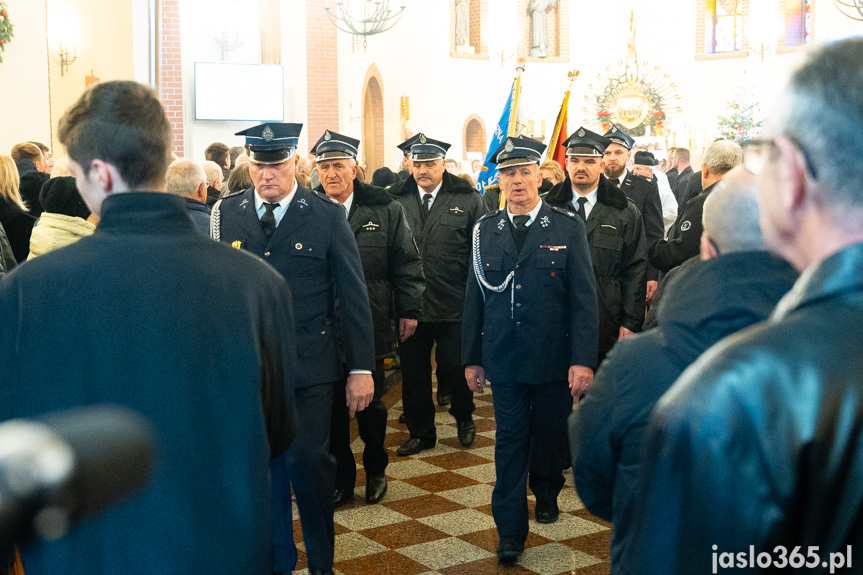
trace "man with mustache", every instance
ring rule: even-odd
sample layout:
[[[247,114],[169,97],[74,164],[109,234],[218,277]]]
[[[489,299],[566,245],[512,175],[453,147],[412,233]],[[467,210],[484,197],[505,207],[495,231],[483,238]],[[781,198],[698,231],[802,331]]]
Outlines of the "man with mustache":
[[[580,128],[564,143],[567,147],[566,158],[567,178],[548,193],[544,200],[550,205],[575,211],[585,221],[595,277],[599,309],[599,362],[603,359],[616,341],[640,331],[644,316],[647,269],[645,238],[641,216],[633,202],[602,173],[606,167],[603,155],[610,143],[608,139],[584,128]]]
[[[446,172],[444,159],[450,144],[431,139],[420,133],[410,146],[409,158],[413,174],[391,192],[404,209],[411,229],[420,251],[426,283],[421,316],[413,336],[400,343],[400,353],[403,382],[403,402],[410,438],[399,447],[396,455],[409,456],[436,445],[435,408],[432,396],[431,367],[432,348],[435,344],[436,373],[439,387],[443,384],[451,393],[451,406],[449,412],[457,421],[459,442],[466,447],[472,445],[476,431],[472,416],[474,409],[473,397],[464,378],[461,360],[461,337],[463,308],[470,256],[471,234],[475,223],[487,210],[482,198],[467,182]]]

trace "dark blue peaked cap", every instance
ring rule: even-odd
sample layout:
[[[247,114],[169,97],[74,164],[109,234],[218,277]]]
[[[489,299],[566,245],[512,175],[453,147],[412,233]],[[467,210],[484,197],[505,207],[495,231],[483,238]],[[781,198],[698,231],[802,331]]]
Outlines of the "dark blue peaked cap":
[[[518,136],[520,137],[508,137],[493,154],[491,162],[497,165],[498,169],[515,166],[533,164],[539,164],[546,145],[534,139]]]
[[[579,127],[563,144],[566,148],[566,156],[603,156],[605,150],[610,142],[608,139],[583,127]]]
[[[332,159],[357,159],[359,140],[334,132],[326,130],[311,151],[316,157],[316,161],[320,161]]]
[[[278,164],[292,157],[296,151],[298,141],[303,125],[299,123],[264,123],[234,134],[245,136],[245,148],[251,162],[265,164]]]
[[[630,151],[635,143],[633,138],[627,134],[619,130],[616,126],[612,126],[612,128],[603,136],[609,140],[609,143],[614,143],[625,147]]]
[[[429,161],[444,158],[451,145],[448,143],[436,140],[427,137],[422,133],[417,134],[416,139],[410,146],[410,155],[409,159],[412,161]]]
[[[397,146],[403,153],[405,156],[409,155],[411,146],[417,141],[422,134],[415,134],[415,135],[407,139],[401,143]]]

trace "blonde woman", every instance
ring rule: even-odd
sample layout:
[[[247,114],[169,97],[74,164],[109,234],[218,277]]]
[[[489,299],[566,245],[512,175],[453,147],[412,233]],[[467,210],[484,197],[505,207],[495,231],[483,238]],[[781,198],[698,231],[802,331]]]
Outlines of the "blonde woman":
[[[29,212],[28,207],[22,199],[20,192],[20,177],[15,163],[11,157],[0,153],[0,221],[6,233],[16,261],[20,263],[26,260],[29,250],[30,237],[35,219]]]

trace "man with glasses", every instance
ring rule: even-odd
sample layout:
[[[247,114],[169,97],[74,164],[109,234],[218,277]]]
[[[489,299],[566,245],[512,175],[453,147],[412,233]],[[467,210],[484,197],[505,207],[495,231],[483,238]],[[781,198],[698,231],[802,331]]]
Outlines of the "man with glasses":
[[[649,248],[649,260],[654,267],[665,273],[692,257],[698,254],[703,228],[702,224],[703,204],[715,185],[732,169],[742,162],[742,151],[740,146],[733,141],[719,140],[710,144],[703,157],[701,177],[704,191],[689,200],[679,213],[675,222],[669,230],[667,238],[653,243]]]
[[[806,63],[793,74],[767,124],[767,140],[747,146],[744,167],[758,175],[760,220],[767,247],[803,273],[767,321],[725,340],[706,352],[675,384],[656,406],[646,437],[647,471],[637,516],[640,573],[682,574],[715,572],[742,554],[747,566],[802,567],[821,572],[851,572],[863,562],[863,499],[861,495],[863,420],[863,252],[863,166],[857,157],[863,141],[863,39],[836,42],[812,53]]]

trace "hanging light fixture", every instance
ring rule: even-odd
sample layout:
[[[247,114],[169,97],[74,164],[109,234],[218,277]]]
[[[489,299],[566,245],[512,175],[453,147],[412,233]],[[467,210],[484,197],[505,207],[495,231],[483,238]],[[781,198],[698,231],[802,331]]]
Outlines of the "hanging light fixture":
[[[385,32],[393,27],[400,19],[405,9],[404,0],[398,8],[390,8],[390,0],[337,0],[335,10],[328,6],[324,8],[333,24],[341,31],[363,38],[363,48],[367,48],[367,37]]]

